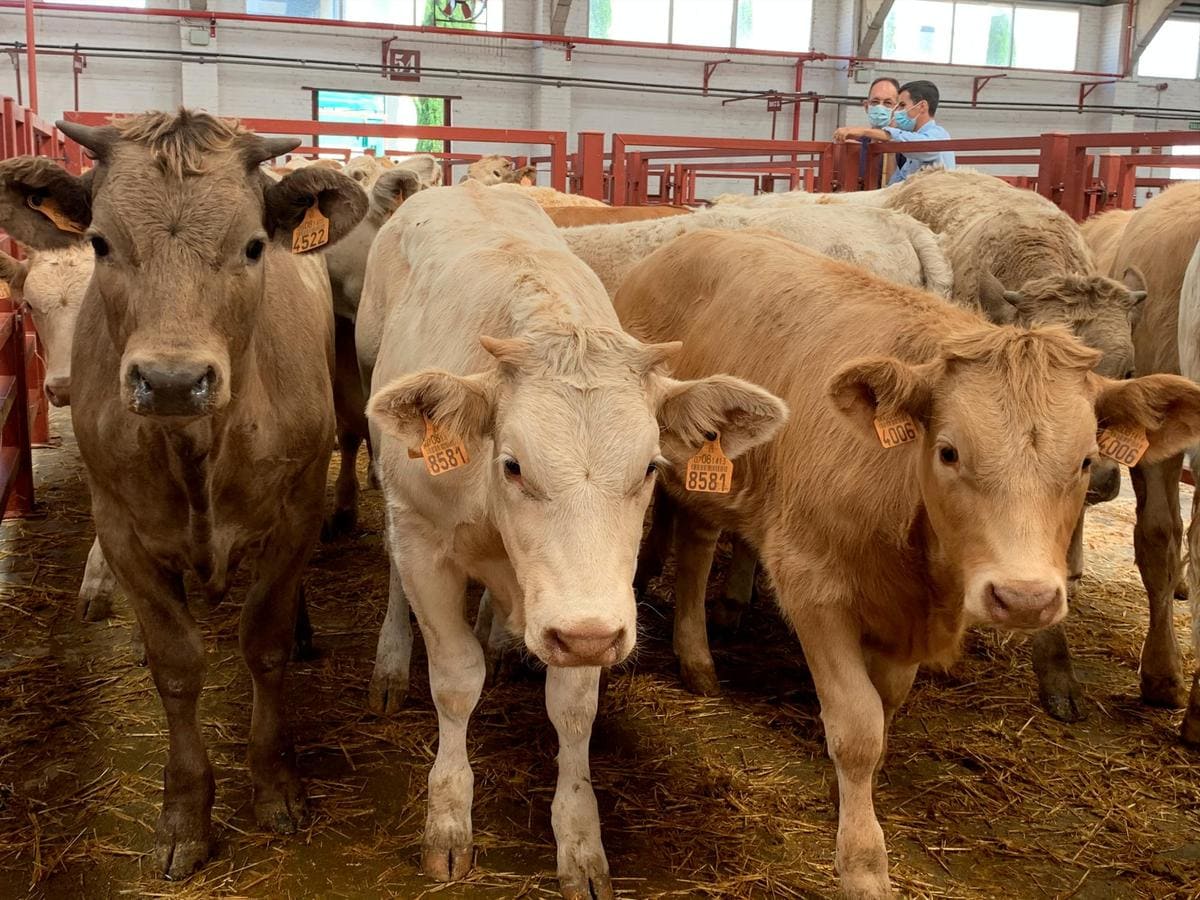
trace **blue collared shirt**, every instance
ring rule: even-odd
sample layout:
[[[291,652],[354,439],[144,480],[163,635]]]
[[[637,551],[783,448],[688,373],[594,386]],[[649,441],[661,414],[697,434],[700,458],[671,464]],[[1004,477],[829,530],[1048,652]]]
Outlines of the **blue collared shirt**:
[[[940,165],[948,170],[956,167],[955,154],[951,151],[932,151],[910,152],[905,151],[905,163],[897,169],[889,180],[889,184],[899,183],[922,168],[935,165]],[[893,141],[904,142],[947,140],[952,136],[934,120],[930,120],[920,130],[909,132],[891,126],[883,127]]]

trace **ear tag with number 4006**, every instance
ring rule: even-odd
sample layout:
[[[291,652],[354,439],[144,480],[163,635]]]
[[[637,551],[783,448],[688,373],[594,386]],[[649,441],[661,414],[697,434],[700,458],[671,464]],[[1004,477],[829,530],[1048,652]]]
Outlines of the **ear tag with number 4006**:
[[[685,489],[692,492],[728,493],[732,486],[733,463],[725,455],[720,445],[719,434],[714,434],[711,439],[707,439],[695,454],[688,460],[685,471]]]
[[[917,436],[916,426],[911,417],[903,413],[895,413],[885,417],[875,417],[874,426],[878,438],[881,444],[886,450],[915,440]]]
[[[423,458],[428,472],[432,476],[440,475],[465,465],[469,462],[469,455],[462,441],[432,422],[428,417],[423,415],[425,426],[425,434],[419,452],[409,449],[408,454],[410,458]]]
[[[10,289],[7,281],[0,279],[0,300],[5,300],[11,297]]]
[[[45,216],[61,231],[77,234],[83,234],[86,230],[73,222],[60,210],[56,202],[51,198],[44,197],[40,198],[36,195],[30,195],[27,199],[27,205]]]
[[[1101,430],[1096,437],[1102,455],[1129,467],[1136,466],[1150,445],[1144,429],[1133,427],[1125,428],[1109,427]]]
[[[329,239],[329,219],[320,211],[318,203],[315,199],[313,204],[308,208],[302,221],[293,231],[292,253],[297,254],[309,251],[328,243]]]

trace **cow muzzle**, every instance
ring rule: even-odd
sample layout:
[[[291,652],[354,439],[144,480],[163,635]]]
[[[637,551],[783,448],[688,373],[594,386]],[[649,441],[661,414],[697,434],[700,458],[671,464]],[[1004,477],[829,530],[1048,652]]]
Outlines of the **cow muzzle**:
[[[1012,580],[1001,582],[989,582],[984,588],[984,608],[992,624],[1005,629],[1035,630],[1047,627],[1061,620],[1066,612],[1065,592],[1061,584],[1053,581]]]
[[[67,407],[70,403],[70,376],[47,376],[44,385],[44,390],[49,403],[56,407]]]
[[[1104,461],[1095,463],[1091,470],[1085,502],[1089,505],[1111,501],[1116,498],[1120,491],[1121,483],[1120,467],[1114,462]]]
[[[542,645],[545,649],[544,661],[553,666],[569,667],[580,666],[612,666],[624,659],[631,648],[626,629],[597,620],[587,620],[556,628],[546,628],[542,634]]]
[[[164,359],[132,359],[127,365],[122,387],[129,407],[136,414],[159,417],[197,417],[212,414],[223,404],[228,395],[216,364],[206,360]]]

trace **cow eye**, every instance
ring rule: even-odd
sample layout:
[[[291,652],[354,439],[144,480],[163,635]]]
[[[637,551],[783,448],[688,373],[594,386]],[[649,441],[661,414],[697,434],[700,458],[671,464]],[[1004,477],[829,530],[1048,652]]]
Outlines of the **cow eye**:
[[[97,235],[90,237],[90,241],[96,257],[106,257],[110,251],[109,245],[105,239]]]
[[[265,244],[263,240],[259,239],[255,239],[250,241],[246,247],[245,252],[247,259],[251,261],[258,261],[261,257],[265,248]]]
[[[1133,369],[1129,369],[1124,373],[1123,378],[1125,380],[1132,380],[1135,376],[1135,372]]]
[[[1091,467],[1092,463],[1092,459],[1086,456],[1081,465],[1081,471],[1085,473],[1089,471]]]
[[[658,465],[656,461],[652,461],[647,465],[646,476],[648,478],[653,477],[658,470]]]
[[[958,462],[959,458],[958,452],[954,447],[946,445],[939,448],[939,458],[942,463],[948,466],[954,465]]]
[[[506,475],[511,479],[515,480],[521,478],[521,467],[517,460],[510,458],[505,458],[503,465]]]

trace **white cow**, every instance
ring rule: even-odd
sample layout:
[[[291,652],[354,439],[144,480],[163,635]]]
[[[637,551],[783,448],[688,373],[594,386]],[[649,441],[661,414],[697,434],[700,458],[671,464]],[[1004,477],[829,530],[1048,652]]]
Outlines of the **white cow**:
[[[629,271],[659,247],[682,234],[703,229],[739,230],[760,227],[831,257],[847,261],[895,282],[928,290],[949,297],[954,275],[932,231],[908,215],[885,209],[812,205],[760,209],[719,207],[691,215],[620,224],[585,226],[565,230],[564,237],[571,249],[595,271],[612,297]]]
[[[439,745],[430,776],[422,862],[425,873],[442,881],[461,879],[471,867],[473,777],[466,750],[466,728],[485,679],[484,654],[466,618],[465,597],[468,578],[485,583],[510,632],[546,665],[546,706],[559,740],[559,775],[552,807],[560,886],[566,898],[613,897],[589,770],[588,749],[601,667],[620,663],[635,645],[636,623],[632,583],[644,515],[663,456],[698,450],[706,433],[718,432],[731,458],[771,436],[786,414],[779,400],[751,384],[721,375],[684,383],[667,377],[662,368],[679,344],[644,345],[625,334],[598,278],[570,252],[560,233],[531,199],[471,182],[417,193],[383,226],[370,253],[356,337],[372,394],[368,409],[387,506],[391,588],[371,697],[407,688],[408,601],[415,612],[427,647],[431,689],[439,720]]]

